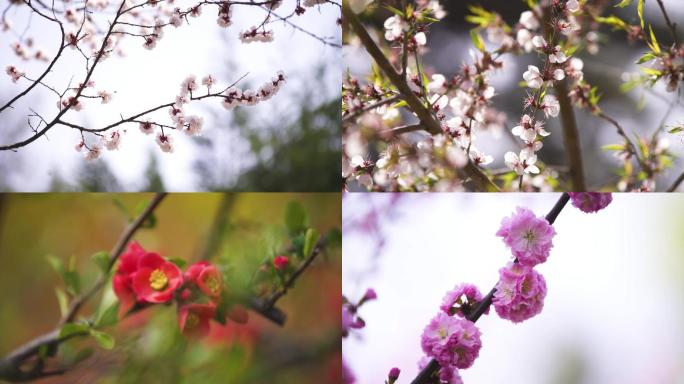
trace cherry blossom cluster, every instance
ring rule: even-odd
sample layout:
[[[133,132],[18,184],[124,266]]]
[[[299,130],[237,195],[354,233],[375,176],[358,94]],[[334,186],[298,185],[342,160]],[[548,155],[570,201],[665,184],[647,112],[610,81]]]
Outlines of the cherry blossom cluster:
[[[185,336],[202,337],[207,335],[210,329],[210,321],[217,316],[217,307],[223,299],[224,285],[221,273],[214,264],[204,261],[193,264],[184,272],[176,265],[156,253],[147,251],[135,242],[130,244],[128,250],[121,256],[119,265],[113,278],[113,289],[120,302],[119,315],[122,317],[138,307],[175,302],[178,307],[178,321],[180,330]],[[228,318],[240,323],[245,323],[249,316],[244,308],[235,303],[227,313]]]
[[[240,33],[240,39],[243,43],[260,42],[269,42],[273,41],[273,31],[267,30],[263,30],[259,31],[257,27],[253,26],[248,30]]]

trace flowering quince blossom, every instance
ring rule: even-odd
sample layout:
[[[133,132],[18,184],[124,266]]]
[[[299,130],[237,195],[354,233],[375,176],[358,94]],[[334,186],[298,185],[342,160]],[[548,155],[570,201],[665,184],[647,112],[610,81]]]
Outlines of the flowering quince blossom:
[[[133,288],[133,276],[137,270],[139,261],[147,253],[136,241],[129,244],[127,251],[122,254],[119,259],[119,265],[113,277],[112,281],[113,289],[120,302],[119,311],[120,316],[124,315],[133,308],[137,301],[137,297]]]
[[[452,317],[440,311],[430,322],[423,332],[421,339],[421,346],[426,355],[437,360],[442,367],[454,367],[462,369],[470,367],[479,354],[481,346],[480,336],[480,332],[473,322],[459,317]]]
[[[537,272],[532,268],[519,263],[509,262],[506,267],[499,269],[500,279],[497,285],[493,300],[493,304],[497,313],[501,318],[510,320],[515,323],[518,323],[533,317],[541,312],[543,308],[543,301],[546,295],[547,291],[546,283],[542,275]]]
[[[552,240],[555,234],[555,230],[544,217],[536,217],[533,212],[525,208],[518,207],[515,213],[511,216],[503,219],[500,228],[496,233],[511,250],[513,254],[521,265],[532,266],[545,262],[553,245]]]
[[[482,294],[476,286],[467,283],[463,283],[455,286],[452,290],[448,291],[443,300],[440,309],[449,316],[457,315],[464,318],[466,315],[463,310],[467,312],[473,309],[483,298]],[[486,312],[488,314],[488,308]]]
[[[223,288],[222,276],[218,269],[213,265],[206,261],[201,261],[190,266],[184,274],[185,281],[193,283],[205,294],[213,298],[219,297]]]
[[[612,201],[612,193],[586,192],[577,193],[573,192],[569,192],[572,204],[577,208],[586,213],[594,213],[607,207]]]
[[[216,305],[212,303],[206,304],[191,303],[189,304],[184,304],[179,307],[178,316],[179,327],[184,336],[191,337],[200,338],[208,335],[210,328],[210,321],[216,314]]]
[[[138,301],[150,303],[162,303],[170,301],[173,297],[174,292],[180,287],[183,282],[182,271],[174,264],[165,260],[159,255],[155,253],[147,253],[142,256],[138,262],[137,269],[132,278],[133,288],[137,296]]]
[[[276,256],[273,261],[274,268],[279,271],[285,270],[289,264],[289,258],[286,256]]]

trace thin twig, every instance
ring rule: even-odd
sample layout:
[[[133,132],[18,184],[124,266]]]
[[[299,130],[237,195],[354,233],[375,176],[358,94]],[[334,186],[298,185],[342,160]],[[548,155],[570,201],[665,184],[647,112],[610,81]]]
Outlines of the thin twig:
[[[671,21],[665,8],[663,2],[662,4],[662,0],[657,0],[657,2],[665,19],[671,35],[676,46],[677,44],[678,46],[678,40],[676,30],[676,23],[671,22]]]
[[[667,192],[675,192],[679,186],[684,180],[684,173],[683,173],[679,175],[679,176],[667,190]]]

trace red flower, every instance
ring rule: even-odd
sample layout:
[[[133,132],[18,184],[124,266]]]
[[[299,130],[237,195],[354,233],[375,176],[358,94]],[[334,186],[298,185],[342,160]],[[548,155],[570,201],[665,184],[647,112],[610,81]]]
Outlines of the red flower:
[[[185,336],[196,337],[204,337],[209,333],[210,327],[209,321],[215,316],[216,308],[214,304],[187,304],[179,307],[179,326],[181,331]]]
[[[153,303],[161,303],[171,301],[175,290],[179,288],[183,282],[182,274],[179,268],[174,264],[167,261],[155,253],[146,253],[139,261],[138,268],[133,277],[133,288],[139,301]]]
[[[121,255],[119,265],[113,279],[113,289],[120,302],[119,313],[120,317],[132,309],[136,302],[136,296],[132,286],[132,277],[137,270],[139,261],[147,252],[136,242],[130,243],[127,251]]]
[[[276,270],[281,270],[285,269],[288,265],[289,261],[288,257],[284,256],[278,256],[274,258],[273,263]]]
[[[222,289],[222,279],[221,274],[215,266],[205,261],[201,261],[191,265],[185,273],[185,278],[187,281],[191,281],[196,284],[201,291],[212,298],[217,298],[220,296]]]

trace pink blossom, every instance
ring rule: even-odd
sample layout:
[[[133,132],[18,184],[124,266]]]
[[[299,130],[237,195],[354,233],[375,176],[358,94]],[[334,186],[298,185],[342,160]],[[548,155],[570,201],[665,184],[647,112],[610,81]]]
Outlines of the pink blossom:
[[[455,314],[462,317],[466,317],[462,310],[468,311],[472,310],[483,298],[482,294],[476,286],[467,283],[463,283],[455,286],[452,290],[448,291],[443,300],[440,309],[445,313],[451,316]],[[484,313],[488,313],[488,310]]]
[[[18,70],[15,66],[11,65],[10,65],[6,67],[6,73],[11,77],[13,82],[16,83],[25,73],[21,71]]]
[[[556,63],[560,64],[565,62],[567,59],[566,55],[562,52],[561,47],[558,45],[554,47],[552,52],[549,56],[549,61],[552,63]]]
[[[187,95],[190,92],[194,91],[198,89],[196,78],[194,75],[190,75],[182,82],[181,87],[181,91],[180,95],[183,96]]]
[[[505,217],[502,221],[501,226],[496,235],[502,238],[505,244],[511,248],[512,253],[522,265],[531,266],[545,262],[553,245],[552,241],[555,231],[545,218],[541,217],[535,217],[533,212],[525,208],[518,207],[515,213],[509,217]]]
[[[112,98],[112,94],[103,90],[98,92],[98,96],[101,98],[101,102],[102,104],[106,104],[110,102]]]
[[[510,320],[515,323],[521,322],[535,316],[541,312],[543,308],[543,301],[546,295],[547,289],[543,276],[530,267],[527,267],[519,263],[509,262],[506,267],[499,269],[500,279],[496,287],[496,292],[493,299],[493,304],[497,313],[501,318]]]
[[[439,312],[430,322],[423,332],[421,339],[421,346],[424,352],[429,356],[437,360],[442,367],[454,367],[463,369],[471,366],[478,355],[481,347],[480,332],[473,322],[462,318],[449,316],[443,312]]]
[[[554,117],[558,116],[560,110],[560,106],[558,101],[556,97],[552,95],[545,95],[542,103],[541,108],[547,117],[550,116]]]
[[[109,150],[116,150],[119,148],[121,137],[120,133],[118,131],[114,131],[110,133],[104,138],[104,143],[105,147]]]
[[[141,132],[147,135],[151,134],[153,131],[153,125],[150,121],[146,121],[144,122],[140,122],[139,128]]]
[[[92,144],[88,150],[85,155],[85,159],[88,160],[94,160],[100,157],[100,156],[102,152],[101,148],[99,144]]]
[[[569,193],[573,206],[574,206],[584,212],[589,213],[593,213],[605,208],[612,202],[612,193],[587,192],[577,193],[571,192]]]
[[[185,119],[187,124],[186,128],[184,131],[187,135],[191,135],[190,136],[199,134],[202,128],[203,122],[203,118],[193,115],[189,116]]]
[[[172,153],[174,150],[172,137],[166,135],[162,132],[160,132],[157,136],[156,141],[162,151],[168,153]]]
[[[215,78],[210,74],[209,74],[202,79],[202,84],[206,86],[209,88],[216,82]]]
[[[527,87],[538,89],[543,85],[543,78],[540,72],[538,67],[529,64],[527,71],[523,73],[523,78],[527,83]]]

